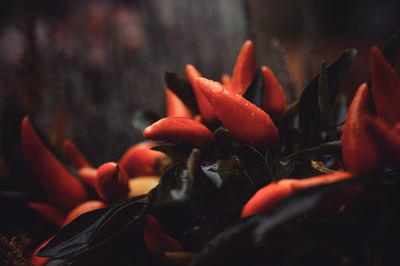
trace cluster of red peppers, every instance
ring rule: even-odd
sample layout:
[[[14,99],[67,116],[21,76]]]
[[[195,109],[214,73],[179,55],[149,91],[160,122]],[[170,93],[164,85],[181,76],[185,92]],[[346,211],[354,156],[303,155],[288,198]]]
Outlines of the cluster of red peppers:
[[[261,70],[264,80],[263,110],[243,97],[256,74],[257,68],[253,43],[247,40],[240,51],[231,79],[228,75],[222,75],[222,83],[203,78],[199,71],[192,65],[187,65],[186,73],[195,95],[201,115],[193,115],[188,107],[170,90],[166,88],[167,117],[156,122],[144,130],[143,135],[149,141],[138,144],[127,150],[118,163],[112,162],[106,163],[95,169],[84,157],[69,139],[64,142],[63,152],[67,162],[77,169],[80,179],[72,175],[62,163],[48,150],[34,130],[28,117],[23,120],[21,129],[24,152],[34,172],[53,206],[42,203],[30,203],[31,208],[35,209],[51,222],[61,228],[82,213],[104,207],[108,204],[124,198],[145,194],[158,184],[159,178],[154,171],[157,160],[166,155],[150,149],[155,145],[153,141],[188,144],[201,148],[212,145],[214,136],[206,124],[219,120],[239,143],[253,146],[260,151],[265,151],[279,140],[279,132],[270,115],[281,115],[286,109],[286,98],[281,85],[268,67],[262,65]],[[371,51],[371,89],[377,116],[370,113],[368,87],[366,83],[360,86],[351,104],[341,138],[344,167],[346,171],[342,171],[301,179],[284,179],[270,184],[258,190],[243,208],[241,218],[272,210],[281,202],[292,194],[312,187],[334,183],[379,170],[385,166],[398,167],[400,159],[400,81],[393,69],[385,60],[378,48],[374,47]],[[160,224],[152,215],[146,215],[144,233],[144,242],[149,252],[157,255],[183,251],[184,247],[177,241],[162,231]],[[45,259],[34,256],[31,261],[38,265]]]

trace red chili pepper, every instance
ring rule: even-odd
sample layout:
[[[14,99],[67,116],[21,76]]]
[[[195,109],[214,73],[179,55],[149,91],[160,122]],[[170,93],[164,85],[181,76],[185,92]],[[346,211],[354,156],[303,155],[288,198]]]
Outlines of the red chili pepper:
[[[222,83],[225,87],[227,89],[230,91],[232,91],[232,81],[230,76],[226,74],[223,74],[221,78]]]
[[[175,143],[181,143],[181,142],[193,144],[197,146],[203,146],[211,142],[213,138],[213,135],[209,129],[202,124],[196,121],[190,119],[184,118],[172,117],[169,117],[161,119],[145,129],[143,133],[144,137],[147,139],[158,141],[165,141]]]
[[[166,92],[167,117],[177,117],[192,118],[191,113],[187,106],[183,103],[181,99],[177,96],[170,90],[167,87]]]
[[[164,153],[156,151],[149,149],[155,146],[153,142],[146,141],[132,146],[123,154],[119,162],[120,167],[125,170],[129,178],[132,178],[138,176],[144,176],[153,175],[156,173],[154,172],[158,159],[165,157]]]
[[[224,125],[240,142],[262,148],[266,148],[278,139],[278,131],[268,114],[241,96],[230,92],[223,87],[220,83],[203,78],[197,78],[197,84],[212,105],[218,117]]]
[[[50,200],[59,207],[67,209],[71,209],[87,199],[88,194],[84,185],[67,170],[60,162],[48,149],[43,143],[32,127],[29,120],[26,116],[22,121],[21,128],[22,146],[26,157],[45,192]]]
[[[263,74],[264,80],[264,91],[263,108],[267,113],[272,114],[278,114],[283,112],[286,108],[286,97],[283,91],[282,87],[279,83],[277,79],[269,68],[263,65],[261,69]]]
[[[61,227],[63,227],[70,223],[73,220],[84,213],[103,208],[107,208],[107,204],[101,201],[97,200],[90,200],[92,201],[87,201],[79,205],[72,210],[71,211],[66,217],[62,223]]]
[[[101,199],[106,200],[104,201],[111,202],[126,197],[129,192],[129,179],[127,175],[123,169],[119,167],[117,163],[109,162],[102,165],[98,168],[97,175],[96,190]]]
[[[52,258],[48,257],[40,257],[36,256],[39,251],[55,236],[52,236],[47,240],[39,245],[34,252],[30,260],[31,263],[36,266],[41,266],[46,265],[46,263]]]
[[[71,140],[67,139],[63,141],[63,154],[65,158],[71,165],[77,169],[79,169],[85,167],[92,167],[92,166],[88,161],[82,154],[76,146]]]
[[[201,114],[205,121],[210,122],[216,120],[216,116],[214,111],[212,107],[205,96],[203,95],[201,91],[197,86],[196,82],[194,81],[199,77],[201,77],[201,75],[197,69],[192,65],[188,64],[186,67],[186,72],[190,83],[192,87],[195,94],[199,109]]]
[[[251,83],[256,72],[256,64],[254,46],[253,41],[247,40],[242,47],[237,59],[233,72],[231,85],[231,89],[232,93],[242,95],[244,94]]]
[[[169,251],[180,251],[184,250],[183,246],[176,240],[167,234],[162,230],[160,225],[154,217],[150,215],[146,215],[146,224],[144,230],[144,240],[146,247],[148,251],[154,254],[158,254]]]
[[[284,179],[276,183],[272,183],[264,187],[257,191],[253,197],[247,202],[242,211],[241,217],[243,218],[248,216],[257,214],[267,212],[271,210],[278,204],[283,200],[295,192],[301,190],[321,185],[328,184],[351,178],[354,176],[348,172],[337,172],[335,173],[322,175],[308,178],[304,179]]]
[[[371,85],[374,101],[378,116],[385,120],[389,125],[393,126],[395,123],[400,122],[400,80],[397,76],[395,71],[385,59],[377,47],[372,47],[371,52],[371,59],[370,63],[371,73]]]
[[[400,163],[400,135],[398,129],[398,124],[393,128],[388,125],[383,119],[371,117],[366,121],[365,126],[367,131],[375,141],[377,144],[378,149],[380,158],[384,159],[383,163],[387,165],[399,167]]]
[[[62,224],[66,215],[64,211],[45,203],[35,202],[31,202],[27,204],[29,207],[40,214],[41,216],[52,224],[59,228]]]
[[[371,172],[377,169],[381,164],[381,159],[378,153],[377,145],[379,145],[376,141],[371,138],[366,127],[366,121],[369,117],[368,110],[368,91],[367,84],[363,83],[358,89],[350,105],[346,121],[344,125],[343,133],[341,137],[342,147],[342,154],[344,163],[346,170],[356,174],[362,174]]]
[[[95,189],[95,185],[97,181],[97,169],[92,167],[83,167],[78,170],[78,175],[81,177],[82,181],[90,187],[94,189]]]

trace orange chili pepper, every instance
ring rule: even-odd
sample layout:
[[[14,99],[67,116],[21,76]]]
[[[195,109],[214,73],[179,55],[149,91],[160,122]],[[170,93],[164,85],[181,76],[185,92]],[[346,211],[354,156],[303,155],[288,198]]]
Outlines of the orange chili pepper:
[[[85,167],[92,167],[92,166],[88,161],[82,154],[76,146],[71,140],[67,139],[63,141],[63,154],[65,158],[71,165],[77,169],[79,169]]]
[[[277,79],[269,68],[263,65],[261,69],[263,74],[264,80],[264,91],[263,108],[267,113],[272,114],[278,114],[283,112],[286,108],[286,97],[283,91],[282,87],[279,83]]]
[[[223,74],[221,78],[222,83],[225,87],[227,89],[231,91],[232,89],[231,90],[232,85],[232,81],[230,76],[226,74]]]
[[[138,176],[146,176],[155,174],[154,170],[158,159],[165,157],[164,153],[152,150],[150,149],[154,146],[153,142],[146,141],[132,146],[123,154],[119,162],[120,167],[125,170],[129,178],[132,178]]]
[[[92,167],[83,167],[78,170],[78,175],[81,177],[82,181],[90,187],[94,189],[97,181],[97,169]]]
[[[184,250],[183,246],[176,240],[167,234],[162,230],[160,225],[154,217],[150,215],[146,215],[146,224],[144,230],[144,240],[146,247],[148,251],[154,254],[158,254],[169,251],[180,251]]]
[[[247,40],[242,47],[240,52],[237,58],[232,77],[231,88],[232,93],[242,95],[246,92],[247,89],[250,85],[256,73],[256,64],[254,46],[253,41]]]
[[[272,183],[264,187],[257,191],[253,197],[247,202],[242,211],[241,217],[243,218],[248,216],[257,214],[267,212],[273,209],[276,205],[289,196],[295,192],[301,190],[321,185],[328,184],[351,178],[354,176],[348,172],[334,172],[336,173],[322,175],[308,178],[304,179],[284,179],[276,183]]]
[[[70,212],[66,217],[62,223],[61,227],[63,227],[70,223],[73,220],[79,216],[87,212],[107,207],[107,204],[101,201],[97,200],[90,200],[92,201],[87,201],[79,205],[72,210]]]
[[[371,87],[375,105],[377,112],[378,116],[385,120],[392,127],[395,123],[400,122],[400,80],[397,76],[395,71],[385,59],[378,47],[372,47],[371,50],[370,66],[371,70]]]
[[[166,91],[166,95],[167,115],[169,117],[178,117],[191,118],[191,112],[188,108],[182,101],[179,97],[175,95],[172,91],[167,88]]]
[[[202,124],[196,121],[190,119],[184,118],[172,117],[169,117],[161,119],[145,129],[143,133],[144,137],[147,139],[158,141],[165,141],[175,143],[181,143],[181,142],[193,144],[197,146],[203,146],[211,142],[213,138],[213,135],[209,129]]]
[[[102,165],[98,168],[97,175],[97,180],[95,188],[100,198],[108,202],[111,202],[126,197],[129,192],[129,179],[127,175],[123,169],[119,167],[117,163],[113,162],[109,162]]]
[[[52,224],[59,228],[62,224],[66,214],[64,211],[45,203],[35,202],[31,202],[27,204],[29,207],[40,214],[41,216]]]
[[[46,263],[52,258],[48,257],[40,257],[36,256],[40,249],[41,249],[55,236],[52,236],[47,240],[39,245],[34,252],[30,260],[31,263],[36,266],[41,266],[46,265]]]
[[[262,148],[266,148],[278,139],[278,131],[269,115],[252,103],[248,101],[240,95],[234,94],[225,89],[220,83],[203,78],[197,78],[197,84],[212,105],[218,117],[224,125],[240,142]]]
[[[22,122],[21,127],[22,144],[24,153],[35,174],[48,197],[51,201],[59,207],[67,209],[71,209],[87,199],[88,194],[84,185],[67,170],[60,162],[48,149],[43,143],[32,127],[28,117],[25,117]]]
[[[371,138],[366,127],[366,121],[368,118],[368,91],[367,84],[363,83],[358,89],[350,105],[346,121],[344,125],[343,133],[341,137],[342,147],[342,153],[344,164],[347,170],[355,174],[364,174],[376,170],[381,164],[381,159],[378,153],[377,147],[378,143]]]
[[[198,105],[201,115],[204,119],[205,121],[210,122],[216,120],[216,116],[214,111],[212,107],[205,96],[203,95],[201,90],[198,87],[195,81],[198,77],[201,77],[201,75],[197,69],[192,65],[188,64],[186,67],[186,72],[190,83],[192,87],[195,94]]]

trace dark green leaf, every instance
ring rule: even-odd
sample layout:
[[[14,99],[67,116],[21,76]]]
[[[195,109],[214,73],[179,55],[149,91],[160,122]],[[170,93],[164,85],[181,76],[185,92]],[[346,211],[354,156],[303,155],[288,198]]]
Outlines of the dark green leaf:
[[[302,160],[308,160],[320,156],[328,154],[340,154],[342,149],[341,142],[339,141],[333,141],[331,142],[327,142],[315,147],[300,150],[282,158],[281,160],[284,161],[291,159]]]
[[[321,69],[320,76],[318,84],[319,89],[318,92],[318,102],[322,120],[322,123],[329,135],[332,140],[338,140],[338,135],[336,131],[336,126],[333,117],[332,108],[330,102],[330,93],[328,75],[326,67],[325,60],[321,65]]]
[[[236,142],[233,136],[228,130],[223,127],[219,127],[214,133],[214,142],[216,146],[216,156],[217,158],[221,158],[228,157],[229,155],[232,151],[233,147]]]
[[[298,89],[296,87],[292,74],[289,69],[287,61],[287,55],[278,39],[274,38],[271,41],[271,48],[272,63],[271,67],[280,84],[281,84],[287,98],[288,103],[293,103],[297,98],[297,93]]]
[[[236,150],[237,150],[237,155],[239,159],[244,172],[244,174],[255,188],[259,188],[266,185],[271,182],[271,177],[268,173],[264,156],[256,150],[256,149],[249,145],[239,145]]]
[[[195,95],[192,87],[188,80],[171,71],[167,71],[165,74],[165,79],[167,87],[176,94],[191,111],[194,115],[199,113],[199,111]]]
[[[144,129],[151,125],[160,119],[158,115],[154,112],[150,110],[136,110],[133,114],[132,122],[132,126],[139,131],[143,133]]]
[[[192,145],[182,144],[160,144],[162,145],[158,145],[151,148],[153,150],[159,151],[164,153],[175,161],[184,161],[187,159],[193,148],[193,146]]]
[[[298,105],[299,119],[299,123],[303,133],[304,141],[303,145],[306,146],[320,145],[321,141],[320,133],[322,128],[322,123],[320,110],[318,102],[318,84],[320,76],[319,74],[313,78],[300,97]],[[342,53],[338,59],[337,59],[327,68],[330,93],[329,94],[329,101],[330,105],[333,105],[337,96],[342,83],[354,60],[357,53],[355,49],[349,49]]]
[[[398,30],[394,32],[386,45],[383,50],[382,53],[386,60],[387,61],[393,66],[395,65],[400,54],[400,30]]]
[[[275,231],[285,225],[299,217],[313,210],[317,205],[326,195],[340,191],[351,185],[354,181],[352,180],[339,182],[332,184],[320,186],[294,193],[268,213],[260,214],[244,218],[235,223],[224,230],[208,243],[201,253],[191,262],[190,266],[211,265],[236,265],[234,261],[238,258],[247,250],[255,248],[259,245]],[[246,259],[251,260],[251,258]]]
[[[253,78],[252,82],[251,83],[243,96],[245,98],[257,106],[257,107],[262,108],[263,104],[264,90],[264,80],[263,75],[261,69],[258,69],[256,73]]]

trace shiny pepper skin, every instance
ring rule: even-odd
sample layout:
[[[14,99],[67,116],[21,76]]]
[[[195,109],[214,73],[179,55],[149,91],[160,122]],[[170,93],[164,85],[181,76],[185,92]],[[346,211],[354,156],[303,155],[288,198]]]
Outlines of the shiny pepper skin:
[[[342,147],[342,154],[344,163],[346,170],[355,174],[364,174],[376,170],[381,164],[381,159],[378,152],[378,147],[379,143],[371,137],[366,126],[366,122],[369,118],[368,109],[368,91],[367,84],[363,83],[358,89],[350,105],[346,121],[344,125],[343,133],[341,137]]]
[[[176,240],[167,234],[162,230],[160,225],[154,217],[150,215],[146,215],[146,222],[144,230],[144,241],[147,249],[150,253],[157,254],[161,254],[168,251],[180,251],[184,250],[183,246]]]
[[[129,179],[123,168],[122,170],[116,163],[112,162],[108,162],[100,166],[97,171],[97,181],[95,187],[99,197],[107,202],[112,202],[124,198],[128,195],[129,191]]]
[[[395,71],[385,59],[380,51],[378,47],[372,47],[370,57],[371,85],[372,92],[377,113],[377,115],[385,121],[391,126],[400,121],[400,80],[397,76]]]
[[[206,127],[202,124],[196,121],[190,119],[174,117],[168,117],[159,120],[144,130],[143,134],[146,139],[157,141],[165,141],[175,143],[189,143],[198,146],[203,146],[209,143],[213,140],[213,135],[211,131]]]
[[[240,52],[237,58],[233,72],[231,84],[231,89],[232,93],[242,95],[246,92],[247,89],[250,85],[256,72],[256,68],[255,51],[253,41],[247,40],[242,47]]]
[[[245,144],[249,144],[261,148],[265,148],[269,146],[278,139],[278,131],[268,114],[238,94],[234,94],[225,89],[222,84],[203,78],[198,78],[197,81],[198,86],[209,101],[213,107],[218,117],[226,128],[234,135],[237,140]]]
[[[257,214],[267,212],[271,210],[278,204],[283,200],[295,192],[298,191],[317,186],[332,183],[351,178],[354,176],[348,172],[337,172],[335,173],[322,175],[308,178],[304,179],[284,179],[278,182],[274,182],[264,187],[257,191],[253,197],[247,202],[242,211],[241,217],[243,218],[248,216]]]
[[[41,140],[34,130],[27,116],[22,120],[21,129],[21,134],[23,150],[26,157],[34,173],[49,199],[57,206],[64,209],[71,209],[87,199],[88,195],[87,191],[82,182],[75,178],[48,149]]]
[[[38,257],[37,254],[40,250],[41,249],[55,236],[52,236],[47,240],[39,245],[34,252],[30,260],[31,263],[35,266],[42,266],[47,264],[47,262],[52,258],[48,257]]]
[[[198,70],[192,65],[188,64],[186,67],[186,72],[187,76],[195,94],[196,100],[202,117],[205,121],[210,122],[216,120],[216,115],[212,107],[205,96],[204,96],[202,92],[198,87],[196,83],[197,78],[202,76]]]
[[[264,65],[261,69],[264,79],[264,92],[263,107],[264,111],[270,114],[278,114],[283,112],[286,108],[286,97],[283,91],[282,87],[279,83],[277,79],[269,68]]]
[[[80,168],[87,167],[92,167],[92,166],[82,154],[76,146],[71,140],[68,139],[63,141],[63,154],[67,162],[68,162],[75,168],[79,170]]]
[[[87,201],[79,205],[72,210],[70,212],[66,217],[63,222],[61,226],[62,227],[66,226],[68,224],[73,220],[84,213],[103,208],[107,208],[107,204],[101,201],[97,200],[90,200],[92,201]]]
[[[175,95],[172,91],[167,88],[166,91],[166,95],[167,115],[169,117],[178,117],[191,118],[191,112],[188,108],[177,95]]]
[[[119,163],[120,167],[125,170],[129,178],[140,176],[147,176],[155,174],[155,168],[158,160],[165,157],[164,153],[152,150],[151,149],[155,144],[154,142],[146,141],[134,145],[127,150],[121,157]]]

